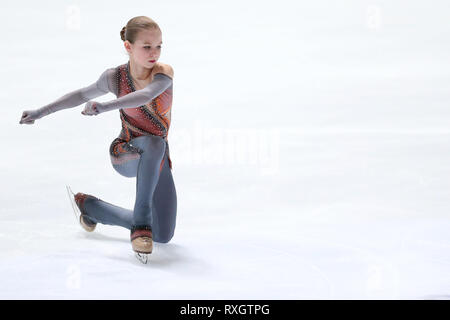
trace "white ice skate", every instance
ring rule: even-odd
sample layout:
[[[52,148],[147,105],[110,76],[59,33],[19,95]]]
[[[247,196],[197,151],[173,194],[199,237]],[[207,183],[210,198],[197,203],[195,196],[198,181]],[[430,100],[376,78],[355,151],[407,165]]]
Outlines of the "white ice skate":
[[[131,230],[131,240],[132,248],[135,253],[136,258],[143,263],[146,264],[153,249],[152,232],[150,226],[141,226],[137,228],[133,227]]]

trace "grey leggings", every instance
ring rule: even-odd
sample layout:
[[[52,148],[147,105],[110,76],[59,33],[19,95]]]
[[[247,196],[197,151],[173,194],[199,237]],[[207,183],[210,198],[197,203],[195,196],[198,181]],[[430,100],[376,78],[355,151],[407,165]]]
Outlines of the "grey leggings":
[[[165,243],[169,242],[173,236],[176,222],[177,200],[175,187],[166,152],[165,153],[166,143],[163,138],[156,136],[150,135],[137,137],[129,141],[131,145],[140,149],[140,157],[118,165],[113,164],[114,169],[122,175],[126,177],[136,177],[136,197],[134,210],[130,210],[122,208],[99,199],[86,198],[84,205],[84,209],[90,220],[96,223],[121,226],[130,229],[134,226],[151,226],[154,241]],[[160,173],[160,164],[165,155],[165,160]]]

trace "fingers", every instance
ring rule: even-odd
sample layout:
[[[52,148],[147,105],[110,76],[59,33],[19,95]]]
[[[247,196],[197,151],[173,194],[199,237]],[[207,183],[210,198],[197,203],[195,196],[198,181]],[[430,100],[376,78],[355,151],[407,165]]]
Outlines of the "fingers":
[[[21,124],[24,120],[25,122],[28,117],[28,115],[25,111],[22,115],[20,122]]]
[[[98,112],[97,105],[99,103],[92,101],[88,101],[85,105],[84,109],[81,113],[81,114],[91,116],[96,115],[100,112]]]
[[[22,120],[18,123],[23,124],[34,124],[35,120],[22,121]]]
[[[24,111],[22,115],[21,120],[18,122],[21,124],[26,123],[24,124],[29,124],[34,122],[34,119],[32,120],[28,112],[26,111]]]
[[[21,119],[19,123],[21,124],[23,123],[27,123],[25,122],[29,121],[29,118],[27,114],[23,114]]]
[[[83,110],[81,113],[81,114],[89,116],[96,115],[92,113],[87,112],[89,111]]]
[[[24,111],[22,115],[21,120],[20,119],[19,124],[33,124],[35,121],[27,111]]]

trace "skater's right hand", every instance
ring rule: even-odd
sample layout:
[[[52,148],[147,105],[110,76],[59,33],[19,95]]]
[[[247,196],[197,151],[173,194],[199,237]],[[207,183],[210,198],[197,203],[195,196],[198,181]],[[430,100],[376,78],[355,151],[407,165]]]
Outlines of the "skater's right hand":
[[[33,124],[35,120],[40,118],[42,117],[41,112],[40,112],[37,110],[25,110],[27,111],[23,111],[23,113],[21,119],[19,123],[22,124]]]
[[[101,103],[94,101],[88,101],[85,105],[84,110],[80,113],[84,115],[89,115],[89,116],[93,115],[97,115],[100,113],[99,110],[99,106],[101,106]]]

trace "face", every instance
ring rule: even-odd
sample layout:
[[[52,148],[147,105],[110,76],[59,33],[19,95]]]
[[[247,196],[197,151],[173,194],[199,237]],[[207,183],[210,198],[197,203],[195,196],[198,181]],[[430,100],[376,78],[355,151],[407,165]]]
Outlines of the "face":
[[[125,47],[131,58],[136,64],[141,66],[145,68],[152,68],[158,60],[160,56],[161,51],[162,39],[162,35],[160,31],[156,29],[152,29],[150,30],[143,30],[139,32],[136,40],[134,44],[132,44],[128,41],[124,42]]]

